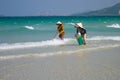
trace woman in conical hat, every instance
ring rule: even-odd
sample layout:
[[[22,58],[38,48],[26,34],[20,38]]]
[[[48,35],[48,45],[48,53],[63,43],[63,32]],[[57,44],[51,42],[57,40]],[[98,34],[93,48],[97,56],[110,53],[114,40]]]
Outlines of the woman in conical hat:
[[[86,28],[85,30],[82,23],[78,23],[74,26],[77,28],[76,33],[79,34],[80,33],[83,38],[84,42],[84,45],[86,45],[86,38],[87,34],[86,33]]]
[[[59,37],[62,41],[64,38],[65,33],[64,30],[64,26],[62,22],[59,21],[56,23],[57,27],[57,32],[59,33]]]

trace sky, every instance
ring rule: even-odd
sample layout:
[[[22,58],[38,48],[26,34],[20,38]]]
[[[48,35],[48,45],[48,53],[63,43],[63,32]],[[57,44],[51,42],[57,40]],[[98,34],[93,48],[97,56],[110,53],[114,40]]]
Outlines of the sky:
[[[9,16],[32,16],[47,15],[69,15],[75,13],[79,13],[88,11],[101,9],[107,7],[115,5],[115,4],[120,2],[120,0],[0,0],[0,15]]]

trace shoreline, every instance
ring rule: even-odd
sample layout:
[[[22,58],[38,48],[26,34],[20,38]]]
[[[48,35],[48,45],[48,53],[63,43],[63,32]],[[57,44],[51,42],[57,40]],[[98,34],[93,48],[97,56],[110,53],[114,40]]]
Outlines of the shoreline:
[[[30,58],[34,57],[38,58],[55,56],[64,55],[68,55],[76,53],[82,53],[86,52],[84,53],[89,53],[93,52],[98,51],[98,52],[102,50],[106,50],[111,49],[120,48],[120,46],[118,45],[105,46],[91,47],[90,45],[86,46],[82,45],[84,46],[79,46],[78,44],[78,47],[76,43],[76,45],[74,44],[70,45],[62,45],[51,47],[50,46],[48,47],[41,48],[37,47],[33,48],[17,49],[10,50],[0,51],[1,52],[0,55],[1,53],[0,57],[0,61],[9,60],[11,60],[23,58],[23,59],[26,58]]]

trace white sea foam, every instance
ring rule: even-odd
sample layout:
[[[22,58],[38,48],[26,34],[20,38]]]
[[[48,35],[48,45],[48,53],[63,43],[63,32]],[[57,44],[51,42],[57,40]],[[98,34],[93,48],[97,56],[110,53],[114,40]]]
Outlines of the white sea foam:
[[[95,36],[93,37],[87,39],[89,40],[111,40],[120,41],[120,36]]]
[[[89,48],[89,47],[81,49],[74,50],[64,51],[53,52],[45,53],[36,53],[26,54],[12,55],[0,56],[0,61],[13,59],[26,58],[36,57],[41,58],[53,56],[58,55],[67,55],[76,53],[84,51],[88,51],[100,49],[111,48],[120,47],[120,45],[110,45],[108,46],[103,46],[93,47]]]
[[[74,26],[75,26],[75,23],[71,23],[73,22],[69,23],[66,23],[71,25]]]
[[[5,50],[18,49],[30,48],[39,47],[47,47],[52,46],[63,45],[67,44],[66,45],[71,43],[71,42],[75,41],[75,39],[69,38],[65,38],[64,40],[56,39],[49,40],[37,42],[31,42],[17,43],[8,44],[10,43],[4,43],[0,44],[0,50]],[[89,41],[94,40],[109,40],[120,41],[120,36],[95,36],[93,37],[87,38],[88,41],[91,40]]]
[[[28,54],[16,55],[10,55],[4,56],[0,56],[0,60],[4,60],[13,59],[24,58],[37,57],[45,57],[57,55],[63,54],[65,52],[59,51],[61,52],[49,53],[40,53]]]
[[[120,25],[118,24],[113,24],[111,25],[107,25],[107,27],[114,28],[120,28]]]
[[[34,30],[34,27],[30,26],[24,26],[25,28],[30,30]]]
[[[54,40],[49,40],[38,42],[31,42],[19,43],[7,44],[9,43],[0,44],[0,50],[4,50],[15,49],[21,49],[26,48],[39,47],[52,46],[60,45],[64,44],[71,39],[58,40],[60,39],[52,39]]]

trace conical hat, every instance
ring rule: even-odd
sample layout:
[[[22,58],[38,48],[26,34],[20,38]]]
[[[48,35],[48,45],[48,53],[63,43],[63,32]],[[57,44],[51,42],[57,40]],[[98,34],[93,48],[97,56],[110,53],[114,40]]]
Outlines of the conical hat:
[[[63,23],[59,21],[55,24],[61,24]]]
[[[83,24],[81,23],[77,23],[76,26],[79,27],[83,28]]]

